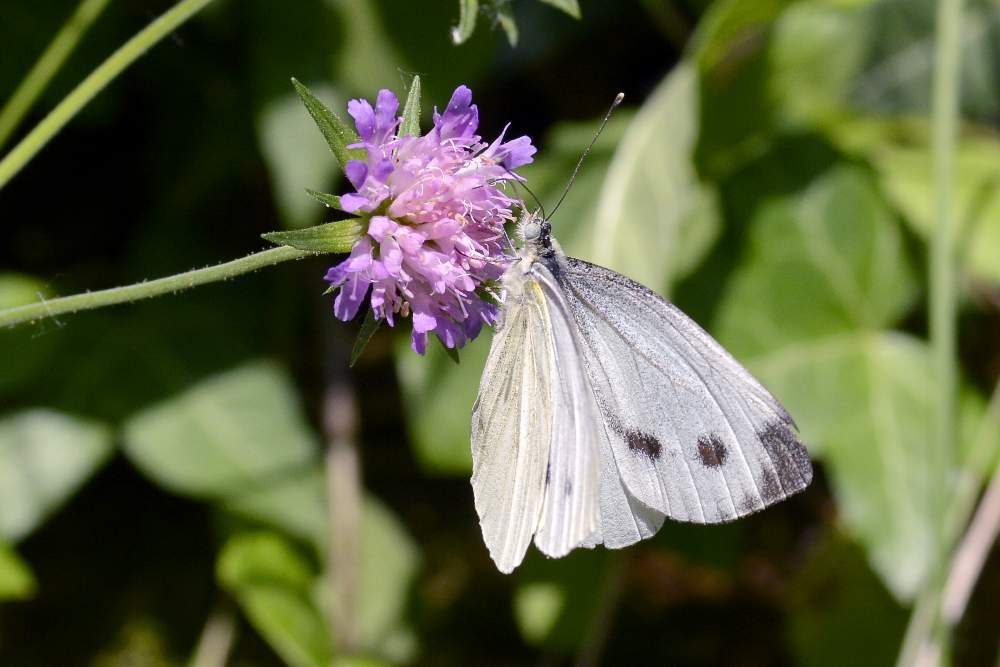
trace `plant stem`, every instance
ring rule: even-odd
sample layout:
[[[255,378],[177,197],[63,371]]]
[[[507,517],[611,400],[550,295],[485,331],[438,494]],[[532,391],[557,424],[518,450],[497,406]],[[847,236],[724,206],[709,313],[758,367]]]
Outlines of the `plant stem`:
[[[262,251],[229,262],[153,280],[130,285],[46,300],[0,311],[0,328],[7,327],[26,322],[32,322],[65,314],[94,309],[117,304],[131,302],[188,289],[204,284],[225,280],[272,265],[317,254],[283,246]]]
[[[59,31],[0,111],[0,148],[4,144],[28,110],[43,91],[90,26],[102,12],[109,0],[81,0],[76,10]]]
[[[0,188],[4,187],[67,122],[111,81],[150,48],[213,0],[181,0],[169,10],[143,29],[117,50],[96,69],[65,98],[0,162]]]
[[[932,112],[932,154],[935,192],[936,224],[929,252],[929,326],[935,378],[939,393],[934,417],[933,456],[926,463],[947,481],[953,468],[957,377],[956,352],[956,314],[953,194],[953,163],[959,111],[962,0],[939,0],[936,19]],[[937,549],[927,581],[912,614],[899,658],[899,665],[924,665],[941,657],[948,642],[947,630],[940,621],[939,609],[947,555],[952,547],[945,515],[937,529]],[[947,507],[944,488],[940,497],[931,498],[930,507]]]
[[[357,623],[362,539],[362,486],[360,457],[357,445],[358,411],[353,386],[347,371],[347,348],[333,331],[327,330],[325,334],[326,344],[326,378],[322,412],[324,433],[327,445],[325,463],[328,521],[326,573],[329,584],[329,630],[332,643],[339,655],[349,656],[358,651],[360,642]]]
[[[236,613],[228,599],[221,598],[214,607],[207,620],[194,652],[188,663],[188,667],[225,667],[234,643],[238,631]]]

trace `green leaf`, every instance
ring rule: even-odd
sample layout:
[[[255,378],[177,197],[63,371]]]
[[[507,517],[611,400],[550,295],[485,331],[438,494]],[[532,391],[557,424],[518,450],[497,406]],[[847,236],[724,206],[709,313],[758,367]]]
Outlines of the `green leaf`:
[[[510,4],[504,3],[500,3],[495,7],[496,13],[496,19],[504,32],[511,47],[516,47],[519,37],[519,31]]]
[[[903,245],[900,229],[866,171],[855,167],[836,167],[813,181],[800,193],[768,200],[752,217],[749,239],[743,249],[745,259],[733,275],[718,314],[717,336],[737,358],[777,349],[788,344],[848,331],[879,329],[893,325],[912,306],[919,289]]]
[[[468,40],[475,28],[478,12],[478,0],[459,0],[459,17],[458,24],[452,28],[451,35],[453,43],[457,45],[461,44]]]
[[[512,598],[514,616],[521,635],[529,644],[557,652],[570,653],[577,650],[588,634],[593,631],[592,624],[596,608],[600,605],[620,574],[621,555],[604,549],[591,550],[578,550],[559,560],[549,560],[530,553],[517,576],[518,582]]]
[[[15,542],[25,537],[57,509],[108,460],[113,450],[110,430],[102,424],[45,409],[29,409],[0,418],[0,537]]]
[[[36,592],[37,584],[31,569],[17,554],[10,546],[0,540],[0,601],[7,600],[23,600],[32,597]]]
[[[9,272],[0,274],[0,309],[6,309],[37,302],[42,298],[50,296],[50,292],[40,280],[25,275]]]
[[[720,231],[720,218],[714,190],[700,183],[692,163],[693,153],[698,136],[699,100],[697,71],[690,64],[682,63],[671,72],[651,95],[629,125],[609,167],[600,194],[587,259],[616,270],[658,291],[668,293],[674,281],[697,266],[715,241]]]
[[[318,444],[305,420],[294,387],[286,372],[272,363],[253,363],[210,377],[179,394],[149,408],[129,419],[124,426],[124,453],[145,474],[172,492],[218,503],[222,508],[270,524],[321,545],[325,535],[325,500]]]
[[[822,539],[791,581],[787,597],[788,636],[795,665],[806,667],[833,667],[854,663],[862,654],[867,665],[889,665],[895,662],[906,623],[906,613],[892,597],[866,564],[863,552],[834,530]]]
[[[358,335],[353,346],[349,362],[349,366],[353,367],[356,362],[360,357],[371,338],[379,328],[381,324],[381,320],[376,318],[373,311],[370,307],[366,313],[365,317]]]
[[[424,358],[417,355],[410,349],[408,340],[400,340],[395,355],[407,429],[418,460],[426,471],[444,474],[467,474],[471,467],[470,430],[472,406],[478,390],[479,380],[489,349],[492,332],[484,329],[483,334],[464,348],[464,363],[457,365],[450,359],[443,346],[429,345]]]
[[[235,598],[251,623],[289,666],[296,667],[327,667],[333,656],[325,620],[313,600],[313,591],[317,575],[314,564],[280,535],[268,532],[239,533],[229,539],[220,553],[217,565],[217,576],[221,585]]]
[[[342,220],[297,230],[279,231],[262,234],[262,238],[276,245],[283,246],[289,246],[300,250],[323,253],[340,253],[349,252],[362,234],[363,220],[359,218],[350,218]]]
[[[858,117],[827,128],[835,142],[849,152],[870,161],[887,196],[917,233],[929,241],[932,235],[936,216],[929,131],[926,123]],[[1000,282],[1000,141],[987,134],[969,132],[958,140],[954,160],[955,177],[951,213],[959,226],[955,244],[964,269],[975,278],[993,283]]]
[[[362,520],[362,554],[359,587],[359,609],[356,618],[360,643],[368,650],[397,663],[411,663],[417,648],[416,638],[405,617],[412,586],[420,564],[419,551],[396,516],[378,500],[369,495],[365,498]]]
[[[415,75],[412,80],[403,111],[399,134],[401,136],[409,136],[420,137],[421,98],[421,81],[419,76]]]
[[[273,100],[260,111],[257,118],[257,131],[262,153],[268,168],[276,201],[285,227],[292,228],[306,227],[317,222],[320,212],[307,198],[302,196],[302,187],[304,183],[328,185],[337,174],[336,164],[329,160],[328,150],[315,139],[314,130],[303,122],[300,103],[295,94],[290,92]],[[334,101],[338,107],[342,99],[332,91],[325,89],[319,92],[330,94],[323,96]]]
[[[577,19],[581,19],[581,14],[578,2],[578,0],[540,0],[541,3],[547,4],[560,10]]]
[[[329,147],[343,170],[348,162],[353,159],[364,160],[364,151],[357,149],[348,149],[347,146],[359,142],[359,138],[356,132],[327,107],[303,84],[292,77],[291,81],[302,101],[326,140]]]
[[[307,188],[306,187],[306,192],[315,199],[326,206],[341,211],[340,196],[320,192]]]
[[[233,594],[252,623],[287,662],[293,665],[328,665],[331,651],[327,631],[329,623],[324,613],[329,588],[315,561],[299,551],[284,537],[272,532],[239,533],[229,540],[220,556],[217,568],[220,583]],[[363,651],[395,663],[412,661],[417,648],[415,637],[405,618],[411,587],[419,565],[418,550],[397,519],[380,503],[369,495],[363,503],[357,598],[358,606],[354,618],[359,646]]]
[[[439,337],[435,336],[440,346],[444,351],[445,353],[454,364],[459,365],[460,361],[459,352],[457,348],[449,347]]]

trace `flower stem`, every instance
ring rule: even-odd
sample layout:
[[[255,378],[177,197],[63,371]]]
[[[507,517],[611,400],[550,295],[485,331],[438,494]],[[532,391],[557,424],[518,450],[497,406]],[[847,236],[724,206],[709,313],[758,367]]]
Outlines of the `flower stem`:
[[[229,262],[153,280],[130,285],[46,300],[0,311],[0,328],[86,310],[135,301],[192,288],[204,284],[225,280],[272,265],[317,254],[288,247],[279,247],[262,251]]]
[[[941,471],[945,481],[953,468],[957,377],[956,350],[956,331],[955,256],[954,249],[955,223],[952,204],[954,150],[957,132],[959,110],[962,0],[939,0],[936,19],[932,112],[932,147],[936,216],[936,224],[929,251],[929,324],[934,372],[939,395],[935,402],[933,459],[926,462],[930,468]],[[930,664],[942,656],[949,640],[948,629],[941,621],[939,612],[942,589],[945,583],[946,556],[953,547],[944,516],[938,531],[937,550],[929,576],[912,614],[898,662],[899,666]],[[931,507],[947,507],[948,501],[942,488],[941,496],[932,500]]]
[[[92,23],[102,12],[109,0],[81,0],[75,12],[65,23],[0,111],[0,147],[4,144],[25,114],[45,88],[73,50]]]
[[[4,187],[67,122],[111,81],[146,51],[213,0],[182,0],[138,33],[111,55],[50,112],[0,163],[0,188]]]

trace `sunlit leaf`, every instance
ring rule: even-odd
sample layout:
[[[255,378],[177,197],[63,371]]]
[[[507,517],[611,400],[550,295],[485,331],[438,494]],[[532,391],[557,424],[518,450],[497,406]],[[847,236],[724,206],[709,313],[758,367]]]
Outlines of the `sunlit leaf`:
[[[676,67],[645,102],[630,124],[614,155],[601,190],[587,259],[616,270],[658,291],[668,291],[674,279],[684,275],[699,263],[718,235],[720,224],[714,192],[710,187],[699,182],[692,161],[694,146],[698,136],[699,104],[697,72],[692,65],[682,64]]]
[[[362,234],[362,220],[357,218],[350,218],[344,220],[293,230],[271,232],[262,234],[262,238],[276,245],[287,246],[306,251],[329,253],[342,253],[349,252]]]
[[[223,507],[277,527],[320,544],[325,533],[325,500],[317,441],[304,419],[294,387],[284,371],[271,363],[252,363],[212,377],[135,415],[124,425],[124,452],[145,474],[172,492],[217,502]]]
[[[249,620],[288,665],[295,667],[327,667],[333,655],[325,620],[313,600],[313,589],[317,575],[315,564],[304,554],[295,549],[286,539],[274,532],[239,533],[230,538],[220,554],[217,566],[217,575],[221,584],[238,602]]]
[[[453,27],[451,32],[452,40],[456,45],[461,44],[470,38],[475,28],[478,14],[478,0],[459,0],[459,17],[457,25]]]
[[[107,461],[113,450],[110,430],[102,424],[45,409],[29,409],[0,418],[0,538],[15,542],[26,536],[58,508]]]
[[[346,147],[358,142],[359,138],[355,130],[332,111],[321,101],[304,85],[292,77],[292,83],[296,91],[312,117],[342,169],[350,159],[363,159],[363,152],[359,149],[350,149]]]
[[[12,308],[36,302],[50,294],[41,281],[26,275],[7,272],[9,273],[0,273],[0,309]]]
[[[37,588],[37,584],[29,566],[24,562],[10,546],[0,540],[0,601],[9,600],[20,600],[29,598],[34,595]]]
[[[411,82],[409,91],[404,106],[399,131],[399,136],[420,136],[421,104],[421,82],[419,76],[414,76]]]

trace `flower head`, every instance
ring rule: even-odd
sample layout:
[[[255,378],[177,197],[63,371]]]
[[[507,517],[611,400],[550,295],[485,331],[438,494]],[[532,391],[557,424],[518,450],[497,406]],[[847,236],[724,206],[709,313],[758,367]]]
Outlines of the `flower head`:
[[[352,319],[367,296],[375,316],[394,326],[396,316],[412,315],[412,349],[423,355],[430,332],[436,334],[447,347],[461,347],[496,319],[496,307],[481,297],[501,277],[508,260],[503,253],[504,223],[513,220],[513,207],[521,203],[501,190],[497,184],[514,179],[513,170],[532,161],[535,149],[527,135],[504,142],[505,131],[489,145],[477,135],[478,113],[470,88],[459,86],[443,113],[434,112],[434,127],[422,137],[397,135],[399,101],[388,89],[379,92],[374,109],[367,100],[350,100],[348,110],[355,122],[361,142],[350,147],[367,149],[367,160],[350,160],[344,168],[355,191],[340,197],[342,209],[368,219],[368,230],[354,246],[349,257],[329,270],[325,278],[338,292],[334,305],[335,316],[345,321]]]

